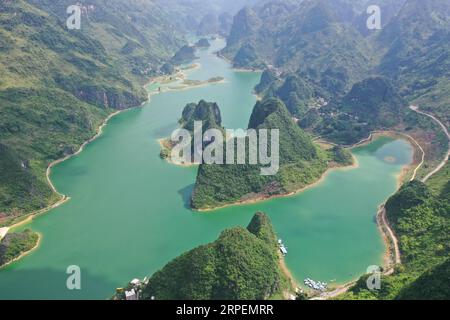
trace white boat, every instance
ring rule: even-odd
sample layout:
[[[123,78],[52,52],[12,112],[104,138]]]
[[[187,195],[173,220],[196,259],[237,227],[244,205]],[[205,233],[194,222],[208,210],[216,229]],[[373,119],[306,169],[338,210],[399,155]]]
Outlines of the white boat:
[[[288,251],[286,247],[283,243],[281,239],[278,240],[279,248],[280,250],[283,255],[285,255],[289,252]]]

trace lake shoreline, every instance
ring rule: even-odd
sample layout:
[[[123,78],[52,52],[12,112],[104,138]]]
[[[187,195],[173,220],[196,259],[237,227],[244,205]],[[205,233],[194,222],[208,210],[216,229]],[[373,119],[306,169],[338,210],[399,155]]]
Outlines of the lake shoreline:
[[[369,137],[352,146],[351,149],[363,146],[369,144],[377,138],[382,137],[388,137],[405,140],[413,147],[414,151],[412,162],[410,164],[404,165],[399,173],[396,177],[397,183],[397,190],[388,199],[397,192],[405,182],[405,179],[411,171],[413,171],[413,175],[410,181],[414,180],[418,171],[424,163],[425,152],[418,142],[415,139],[408,135],[400,132],[392,131],[373,131]],[[382,237],[385,248],[382,259],[384,268],[383,275],[387,276],[393,274],[395,265],[401,264],[401,253],[399,249],[398,239],[389,223],[385,209],[386,201],[379,206],[376,216],[377,227]],[[333,290],[314,297],[321,300],[333,298],[345,293],[355,284],[359,278],[353,280],[333,288]],[[422,160],[419,164],[416,157],[420,152],[422,155]]]
[[[13,263],[18,261],[26,256],[30,254],[40,246],[42,238],[42,236],[40,233],[36,232],[38,238],[36,243],[31,249],[21,253],[19,256],[4,264],[0,266],[0,271]]]
[[[226,79],[221,77],[214,77],[207,80],[199,81],[191,83],[183,83],[186,81],[189,81],[187,71],[191,71],[197,69],[201,67],[201,63],[195,63],[190,66],[185,68],[182,68],[173,73],[169,75],[163,75],[154,77],[149,80],[143,87],[148,91],[148,87],[155,83],[164,84],[162,85],[173,83],[171,82],[184,81],[177,87],[167,87],[162,90],[161,89],[148,92],[149,96],[169,92],[176,92],[186,90],[194,89],[204,87],[211,85],[215,85],[222,84],[226,83]]]
[[[53,167],[78,155],[83,151],[86,146],[96,140],[100,136],[102,135],[104,127],[106,126],[111,119],[119,114],[139,107],[138,106],[116,111],[106,117],[101,124],[96,130],[96,134],[81,144],[78,150],[74,153],[53,161],[49,164],[46,170],[46,178],[47,182],[51,189],[53,193],[57,195],[60,199],[46,207],[36,211],[24,215],[17,220],[11,224],[7,225],[10,231],[33,221],[33,219],[64,204],[71,199],[71,198],[59,192],[58,191],[51,180],[50,175]]]
[[[403,133],[392,131],[373,131],[368,137],[350,146],[343,146],[324,140],[320,140],[332,146],[339,146],[350,150],[367,145],[379,138],[384,137],[388,137],[396,139],[402,139],[408,142],[414,149],[414,153],[413,162],[403,167],[397,176],[397,182],[398,190],[402,185],[405,178],[409,173],[414,165],[415,167],[414,174],[411,180],[414,180],[417,171],[422,166],[423,162],[418,164],[416,163],[415,156],[419,152],[423,154],[423,150],[415,139],[408,135]],[[325,171],[319,180],[297,190],[286,194],[258,197],[246,200],[239,201],[211,208],[202,208],[198,209],[192,208],[193,211],[204,213],[210,212],[234,206],[253,204],[268,201],[273,199],[291,197],[303,192],[321,183],[329,173],[335,170],[346,170],[358,168],[359,165],[356,158],[352,154],[353,158],[354,164],[348,166],[330,167]]]
[[[20,225],[31,222],[35,217],[51,210],[63,204],[70,199],[70,198],[63,195],[58,192],[50,179],[51,170],[54,166],[67,160],[81,153],[85,146],[97,139],[102,133],[103,126],[106,126],[109,120],[120,113],[131,110],[139,107],[134,107],[127,109],[118,111],[108,116],[97,130],[97,134],[93,137],[82,144],[77,152],[73,154],[57,160],[51,163],[47,169],[47,173],[46,175],[50,185],[55,192],[63,198],[51,206],[43,209],[44,211],[40,210],[38,214],[33,214],[24,221],[17,224]],[[334,170],[348,170],[354,167],[357,168],[359,164],[357,162],[354,156],[355,162],[351,166],[337,167],[328,167],[319,180],[296,191],[289,194],[281,195],[267,198],[263,198],[260,200],[256,199],[252,201],[248,202],[224,205],[223,207],[227,207],[235,205],[242,205],[250,203],[262,202],[277,198],[291,197],[296,195],[323,182],[327,175]],[[290,274],[289,279],[297,285],[295,280],[292,276],[283,259],[282,263],[284,264],[286,270],[283,271],[287,277]],[[24,256],[29,254],[40,246],[36,245],[35,247],[25,253],[21,254],[18,258],[10,262],[10,264],[20,259]],[[353,147],[358,147],[371,142],[371,136],[356,145]],[[161,93],[159,92],[149,92],[148,99],[145,103],[150,100],[151,95]],[[189,88],[178,88],[169,91],[185,90]],[[147,87],[156,81],[153,78],[146,86]],[[214,209],[209,209],[205,212],[217,210],[221,208],[216,208]],[[246,70],[246,72],[256,72],[258,71]],[[402,182],[398,176],[400,187]],[[399,176],[405,177],[400,172]],[[409,168],[405,171],[409,172]],[[38,241],[40,244],[40,236]]]
[[[235,206],[254,204],[269,201],[275,199],[292,197],[297,195],[309,189],[317,186],[324,182],[327,177],[331,172],[339,170],[351,170],[356,169],[360,166],[357,160],[352,154],[353,158],[353,165],[344,166],[330,167],[326,169],[319,179],[314,182],[296,190],[285,194],[274,195],[257,197],[219,206],[212,208],[205,208],[199,209],[191,208],[193,211],[201,213],[208,213],[222,209]]]
[[[215,55],[221,59],[225,60],[226,62],[230,64],[232,70],[236,72],[248,72],[263,73],[264,71],[264,69],[251,68],[240,68],[234,67],[233,61],[232,61],[228,58],[219,52],[216,52]]]
[[[46,173],[46,181],[52,190],[60,199],[44,208],[26,214],[12,221],[13,222],[4,226],[9,228],[8,233],[21,226],[31,223],[35,218],[47,213],[52,210],[57,208],[69,201],[71,198],[59,192],[52,182],[50,177],[52,168],[57,165],[70,159],[80,154],[84,150],[86,146],[93,142],[103,134],[103,130],[111,119],[120,114],[138,108],[142,107],[150,101],[152,95],[161,93],[159,92],[148,92],[147,99],[143,101],[140,105],[116,111],[108,115],[97,128],[96,132],[93,136],[82,143],[76,152],[53,161],[47,166]],[[147,87],[159,80],[166,81],[175,81],[169,79],[175,77],[175,80],[177,76],[181,77],[181,80],[185,79],[186,75],[185,71],[190,70],[194,70],[201,67],[201,63],[194,63],[190,66],[180,70],[171,75],[151,77],[142,87],[147,91]],[[36,246],[27,252],[28,253],[35,250],[40,246]],[[20,260],[21,256],[16,259],[13,262]],[[183,90],[181,89],[176,89],[171,91]],[[220,81],[225,83],[225,80]]]
[[[185,164],[181,164],[173,162],[170,156],[166,157],[161,157],[161,159],[172,165],[186,168],[199,166],[199,164],[197,163]],[[161,153],[166,150],[168,151],[172,151],[172,148],[168,148],[170,147],[165,144],[171,141],[170,140],[169,138],[162,138],[157,140],[159,144],[161,149]]]
[[[413,158],[411,163],[402,166],[401,171],[396,175],[397,187],[397,192],[404,183],[407,176],[413,171],[414,173],[411,182],[415,177],[417,172],[423,164],[423,161],[419,163],[416,156],[421,154],[423,159],[424,155],[423,150],[416,140],[407,134],[393,131],[378,131],[370,133],[370,136],[351,146],[346,149],[353,149],[367,145],[382,137],[388,137],[396,139],[401,139],[409,143],[414,150]],[[385,268],[383,275],[389,275],[393,273],[395,264],[401,263],[400,252],[398,248],[398,240],[388,221],[384,208],[385,202],[379,206],[376,216],[377,226],[386,248],[382,255],[383,267]],[[294,192],[288,194],[256,198],[216,207],[209,209],[193,209],[194,211],[202,213],[210,213],[217,210],[229,207],[242,205],[253,204],[268,201],[273,199],[291,197],[303,192],[318,185],[324,181],[329,174],[335,170],[349,170],[357,168],[359,165],[355,156],[352,154],[354,161],[353,165],[341,167],[328,168],[319,180]],[[359,276],[353,280],[336,286],[332,290],[314,297],[319,299],[323,298],[328,299],[344,293],[354,285],[359,278]],[[291,283],[298,286],[298,282],[291,274],[287,265],[283,265],[288,272],[284,274],[290,279]]]

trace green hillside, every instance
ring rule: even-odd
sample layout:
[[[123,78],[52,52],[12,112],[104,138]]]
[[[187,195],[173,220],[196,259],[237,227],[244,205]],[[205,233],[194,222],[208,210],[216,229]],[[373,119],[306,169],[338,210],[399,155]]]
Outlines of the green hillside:
[[[184,30],[176,28],[175,23],[169,15],[166,6],[156,1],[146,0],[110,0],[106,2],[102,0],[84,0],[76,2],[84,7],[81,22],[81,32],[100,42],[110,57],[114,57],[119,65],[123,67],[122,74],[138,78],[144,82],[148,76],[157,74],[160,66],[173,55],[173,52],[180,48],[185,42],[181,34]],[[74,4],[71,0],[32,0],[28,1],[45,11],[53,13],[64,25],[67,16],[66,11],[67,7]]]
[[[85,30],[68,30],[63,22],[65,15],[55,15],[51,12],[65,9],[63,1],[59,2],[39,0],[27,1],[10,1],[2,0],[0,8],[0,132],[0,163],[1,167],[0,194],[0,225],[7,224],[26,213],[43,208],[56,200],[45,178],[45,171],[51,161],[75,152],[83,142],[92,137],[103,120],[114,111],[140,105],[148,97],[141,85],[144,74],[132,72],[131,61],[124,60],[134,56],[132,52],[122,53],[105,44],[104,32],[97,33],[99,25],[117,35],[111,28],[120,29],[122,33],[116,37],[131,40],[133,35],[145,46],[146,36],[139,37],[130,30],[126,31],[125,24],[115,18],[115,14],[123,16],[133,8],[126,6],[120,9],[115,4],[107,7],[101,2],[95,4],[95,15],[83,17]],[[156,67],[167,55],[177,44],[176,37],[162,35],[170,42],[162,53],[155,47],[151,48],[154,59],[145,54],[142,59]],[[109,44],[118,44],[117,39],[106,39]],[[139,69],[144,66],[131,58]],[[135,22],[143,28],[146,22]],[[31,2],[48,11],[32,6]]]
[[[222,53],[232,60],[242,48],[253,47],[252,55],[247,55],[247,66],[251,68],[256,61],[277,69],[282,78],[265,76],[256,90],[266,96],[276,96],[283,100],[293,115],[301,120],[302,127],[339,143],[355,143],[374,129],[397,129],[399,124],[418,140],[433,146],[427,153],[432,163],[442,156],[441,135],[433,124],[402,110],[403,105],[412,104],[419,105],[421,109],[433,113],[449,125],[448,75],[449,65],[450,6],[448,2],[439,0],[426,1],[414,0],[380,0],[374,1],[312,0],[299,2],[293,1],[264,1],[253,7],[241,10],[236,16],[226,47]],[[397,98],[398,106],[389,110],[382,106],[375,119],[361,120],[364,116],[360,107],[342,97],[358,93],[358,89],[371,87],[376,90],[376,84],[371,79],[381,77],[389,80],[393,94],[401,97],[404,101]],[[382,11],[382,30],[367,30],[367,5],[379,5]],[[369,96],[365,105],[372,104],[370,115],[379,107]],[[335,108],[324,108],[319,110],[317,101],[324,101]]]
[[[377,39],[379,46],[386,48],[386,52],[378,68],[379,72],[395,80],[401,94],[414,104],[419,104],[424,110],[428,110],[439,116],[447,125],[450,125],[448,90],[450,86],[450,2],[439,0],[422,1],[418,0],[408,0],[400,12],[385,28]]]
[[[398,296],[398,299],[405,300],[425,300],[423,299],[432,300],[448,300],[450,296],[450,288],[448,284],[450,283],[450,258],[443,263],[425,272],[415,281],[401,290]]]
[[[26,230],[19,233],[10,233],[5,236],[0,242],[0,267],[12,261],[17,258],[23,253],[28,251],[34,248],[39,240],[39,236],[35,233],[30,230]]]
[[[356,143],[369,136],[370,132],[400,126],[406,116],[410,112],[405,101],[399,96],[393,86],[386,79],[378,77],[372,77],[355,84],[350,92],[342,98],[320,108],[310,108],[300,122],[301,126],[306,129],[312,130],[315,134],[334,142],[346,145],[350,145]]]
[[[170,262],[160,271],[156,272],[149,280],[148,284],[143,287],[141,300],[149,300],[153,297],[157,300],[211,300],[262,300],[282,295],[289,285],[279,266],[278,244],[269,218],[264,213],[256,213],[247,229],[240,227],[225,230],[215,242],[193,249]]]
[[[275,195],[282,195],[299,189],[317,180],[327,170],[327,154],[312,143],[311,138],[296,125],[285,105],[279,99],[269,99],[257,103],[252,113],[248,128],[253,129],[280,129],[280,171],[274,176],[261,176],[259,165],[208,165],[204,164],[200,166],[196,183],[192,198],[192,206],[197,209],[206,209],[251,199],[262,198]]]
[[[274,94],[281,99],[285,103],[292,115],[299,117],[303,117],[308,110],[308,107],[311,103],[314,97],[316,96],[314,88],[306,81],[300,77],[295,75],[287,77],[284,83]]]
[[[194,123],[197,121],[201,121],[203,124],[203,130],[205,131],[211,129],[222,129],[221,123],[222,123],[221,113],[218,104],[211,102],[207,102],[202,100],[197,103],[191,103],[187,105],[184,109],[182,113],[182,117],[179,122],[180,122],[181,128],[185,129],[193,133],[194,131]]]
[[[314,0],[301,2],[289,1],[264,1],[252,8],[244,8],[236,15],[233,27],[227,41],[227,47],[221,52],[241,67],[249,67],[260,66],[264,64],[273,66],[285,72],[298,74],[301,78],[306,78],[324,91],[328,95],[341,94],[350,89],[352,84],[362,79],[368,74],[373,63],[373,54],[367,41],[358,31],[349,24],[357,14],[351,2],[343,1]],[[244,49],[247,54],[242,58]]]
[[[202,127],[203,133],[210,129],[224,130],[221,125],[222,119],[219,106],[215,103],[202,100],[197,103],[188,103],[183,110],[181,119],[179,121],[180,129],[184,129],[189,131],[192,137],[194,137],[194,128],[195,122],[202,122]],[[160,155],[162,159],[169,159],[171,154],[172,149],[175,145],[169,137],[161,141],[162,149]],[[194,143],[191,142],[192,147],[191,150],[193,156],[194,154]],[[203,144],[203,148],[207,145]]]

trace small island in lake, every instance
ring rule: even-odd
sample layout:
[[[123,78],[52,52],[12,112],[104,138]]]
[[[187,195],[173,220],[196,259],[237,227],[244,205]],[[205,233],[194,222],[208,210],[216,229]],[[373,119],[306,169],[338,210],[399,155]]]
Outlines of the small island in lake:
[[[180,129],[187,129],[191,134],[192,137],[194,133],[194,123],[197,121],[202,121],[203,125],[203,131],[206,131],[210,129],[216,129],[223,130],[222,125],[221,127],[222,121],[221,112],[217,103],[211,102],[207,102],[202,100],[198,103],[191,103],[186,105],[182,113],[182,117],[179,121]],[[161,152],[160,154],[161,158],[166,159],[170,162],[172,148],[174,147],[174,143],[170,138],[160,140],[161,148]]]

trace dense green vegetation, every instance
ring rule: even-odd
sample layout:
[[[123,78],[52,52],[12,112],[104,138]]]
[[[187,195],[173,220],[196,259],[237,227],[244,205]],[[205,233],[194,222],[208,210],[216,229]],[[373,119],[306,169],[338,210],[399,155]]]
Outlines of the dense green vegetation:
[[[315,1],[264,1],[252,8],[244,8],[237,14],[225,49],[221,52],[231,59],[238,60],[241,64],[246,61],[248,66],[252,67],[254,63],[272,65],[288,74],[292,73],[309,80],[311,86],[316,86],[321,89],[321,96],[336,94],[341,94],[350,89],[352,84],[364,78],[367,74],[372,64],[372,52],[366,39],[348,23],[357,17],[358,12],[352,8],[351,2],[341,0],[335,1],[313,0]],[[254,61],[240,59],[238,53],[250,45],[254,48]]]
[[[417,181],[412,182],[406,185],[388,201],[386,207],[388,218],[399,240],[402,257],[402,265],[397,266],[394,275],[383,277],[381,290],[372,292],[367,289],[365,280],[367,276],[362,277],[354,287],[346,294],[339,298],[344,299],[450,299],[450,289],[448,285],[450,278],[450,198],[448,192],[450,187],[448,166],[440,172],[426,185]],[[439,183],[446,180],[445,184]]]
[[[255,92],[260,95],[265,96],[272,96],[273,92],[271,91],[272,87],[276,87],[277,86],[277,82],[279,79],[274,70],[269,69],[265,69],[262,74],[261,77],[260,83],[255,87]]]
[[[308,111],[308,107],[312,100],[315,96],[315,92],[311,85],[298,76],[288,76],[285,81],[283,85],[276,91],[275,95],[284,101],[289,110],[294,116],[301,117]]]
[[[417,104],[424,110],[434,113],[449,125],[448,73],[449,67],[450,4],[444,1],[396,0],[360,1],[334,0],[313,0],[308,1],[264,1],[251,8],[242,9],[236,16],[226,47],[222,53],[231,59],[236,59],[238,51],[249,46],[254,49],[244,62],[251,68],[254,63],[268,65],[282,75],[280,79],[267,73],[256,91],[266,96],[276,96],[283,100],[293,115],[299,118],[303,128],[340,144],[352,144],[366,137],[371,130],[392,129],[407,132],[423,142],[431,145],[427,153],[427,163],[424,170],[441,157],[446,148],[442,146],[442,136],[434,125],[401,108],[408,104]],[[369,5],[379,5],[382,11],[382,31],[368,30],[366,24],[367,16],[366,10]],[[381,76],[389,80],[389,97],[379,96],[384,84],[378,85],[373,81]],[[373,100],[371,93],[378,97]],[[327,103],[314,103],[320,100]]]
[[[45,178],[46,168],[51,161],[73,153],[85,141],[94,135],[98,127],[107,116],[116,110],[140,105],[147,97],[147,93],[141,87],[143,79],[148,75],[155,74],[159,63],[170,56],[170,52],[181,43],[178,36],[170,29],[168,21],[163,22],[164,15],[144,19],[138,12],[139,4],[120,1],[110,1],[107,5],[101,1],[89,2],[95,7],[83,12],[81,30],[68,30],[65,25],[66,9],[70,1],[19,0],[1,2],[0,11],[0,127],[0,225],[7,224],[23,214],[43,208],[56,200]],[[167,24],[165,31],[160,34],[165,39],[155,39],[156,29],[149,28],[152,22],[160,30],[160,23]],[[133,25],[128,22],[129,18],[133,18]],[[154,69],[148,69],[149,62]],[[139,49],[139,45],[147,48]]]
[[[279,266],[279,257],[276,237],[270,219],[264,213],[256,213],[247,229],[240,227],[225,230],[215,242],[201,246],[182,255],[166,265],[162,270],[155,273],[143,289],[141,299],[172,300],[207,300],[211,299],[218,300],[261,300],[281,296],[289,287],[288,281]]]
[[[393,79],[399,89],[401,95],[413,103],[420,105],[423,109],[433,112],[448,126],[450,125],[450,116],[449,109],[450,99],[448,93],[450,86],[450,2],[438,0],[423,1],[417,0],[408,0],[399,13],[382,31],[377,40],[379,45],[388,49],[383,57],[377,71]]]
[[[441,300],[448,300],[450,297],[450,289],[448,284],[450,283],[450,259],[447,259],[445,262],[425,272],[416,280],[401,290],[398,296],[398,299],[405,300],[422,300],[426,299]]]
[[[270,176],[260,175],[260,165],[212,165],[202,164],[199,169],[197,180],[192,199],[192,206],[197,209],[206,209],[218,206],[256,198],[286,194],[299,189],[317,180],[327,169],[327,154],[312,143],[311,138],[296,125],[286,107],[280,100],[273,98],[256,104],[249,122],[248,129],[279,129],[280,133],[279,149],[280,159],[280,170],[276,175]]]
[[[39,239],[39,235],[28,229],[24,231],[19,233],[10,233],[5,236],[0,242],[0,266],[4,265],[19,257],[23,253],[33,249],[36,245]]]
[[[222,131],[223,129],[221,125],[222,120],[219,106],[215,103],[202,100],[197,103],[193,103],[187,104],[183,110],[181,119],[179,120],[180,128],[189,131],[192,138],[194,135],[194,128],[195,122],[202,122],[202,131],[203,133],[210,129],[217,129]],[[162,148],[160,156],[165,159],[170,158],[171,150],[175,144],[168,138],[162,141]],[[191,150],[193,156],[195,154],[194,145],[192,142],[192,146]],[[203,143],[203,147],[207,146]]]
[[[391,128],[401,124],[406,114],[411,112],[407,107],[405,102],[396,92],[391,84],[385,79],[378,77],[374,77],[355,84],[350,92],[342,98],[318,109],[314,108],[309,109],[304,118],[300,121],[300,125],[327,139],[341,144],[348,145],[358,142],[364,138],[368,137],[371,131]]]
[[[343,166],[349,166],[353,164],[355,160],[350,150],[341,147],[335,146],[328,151],[330,155],[329,158],[338,165]]]
[[[30,165],[36,165],[21,160],[14,151],[10,150],[7,146],[0,144],[0,182],[0,208],[21,208],[25,211],[29,211],[46,206],[49,199],[52,199],[52,193],[45,180],[37,178],[39,177],[33,174]],[[0,216],[0,226],[4,225],[9,221],[7,213],[2,213]],[[16,214],[21,214],[18,211]],[[11,214],[16,212],[12,211]]]
[[[222,121],[220,110],[217,104],[218,103],[208,102],[201,100],[198,104],[194,103],[187,104],[182,113],[182,117],[179,122],[182,128],[194,133],[194,123],[197,121],[201,121],[203,125],[203,130],[205,131],[211,129],[222,129],[221,125]]]
[[[187,63],[196,59],[195,51],[195,47],[186,45],[187,46],[182,47],[171,59],[171,63],[175,65],[180,65],[186,63]]]
[[[122,68],[121,73],[129,77],[136,77],[143,81],[149,76],[157,74],[161,65],[172,56],[174,52],[185,43],[181,34],[185,29],[178,29],[172,19],[165,4],[147,0],[134,0],[130,1],[116,0],[110,0],[106,2],[102,0],[82,0],[75,2],[84,6],[82,18],[81,32],[100,42],[107,52],[108,56],[113,57]],[[45,11],[52,13],[65,24],[67,7],[75,3],[70,0],[28,0],[33,4]]]

